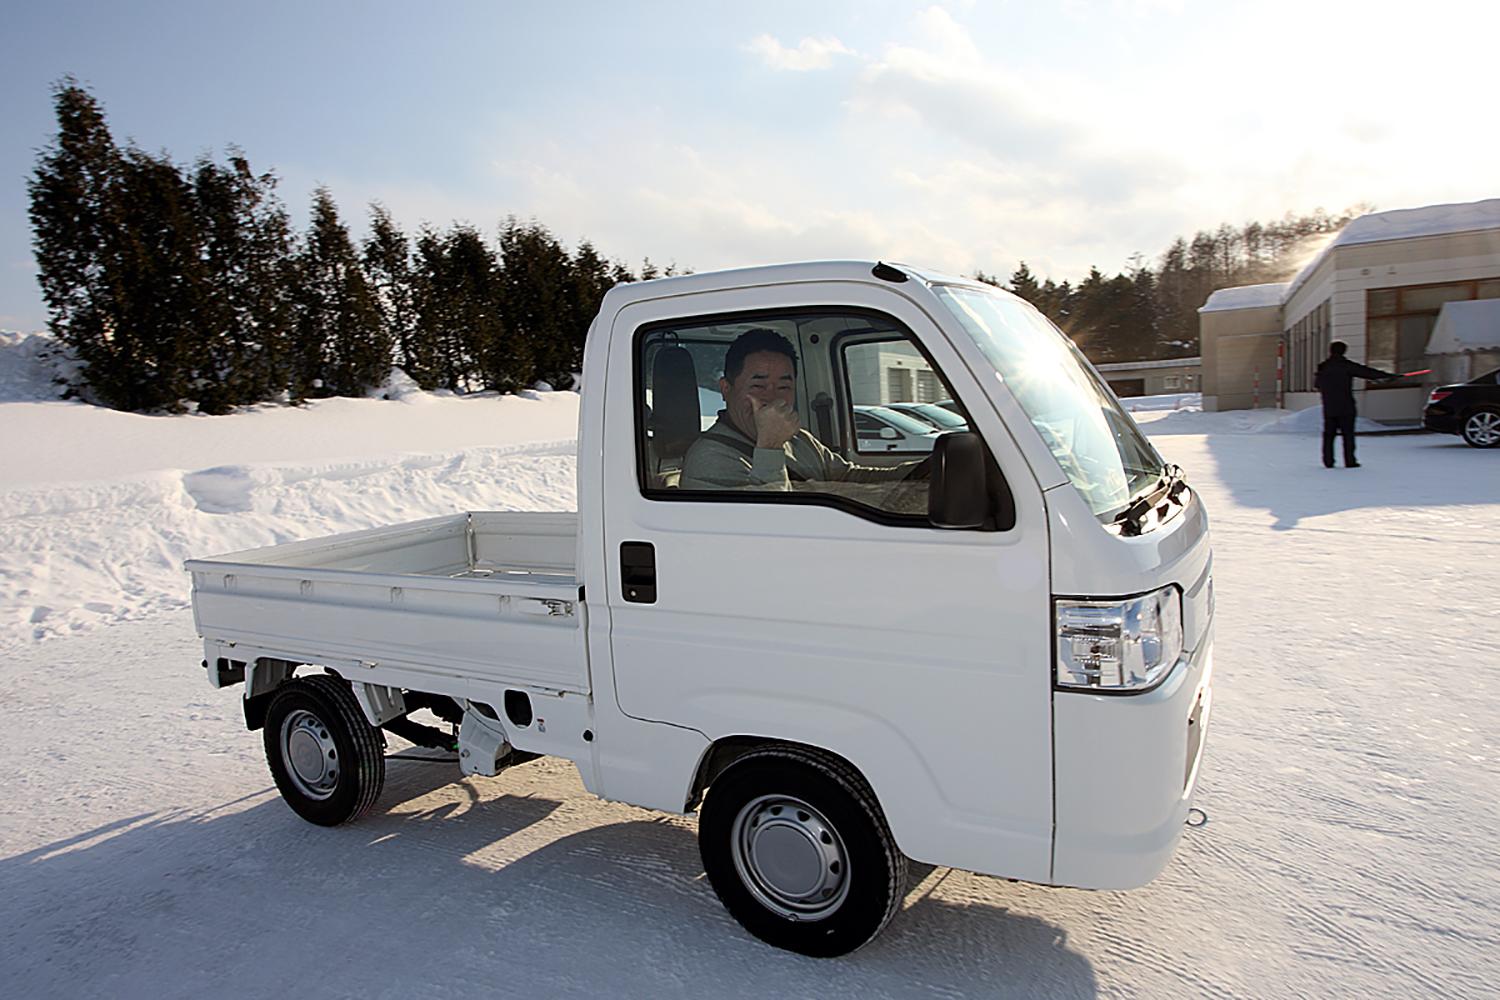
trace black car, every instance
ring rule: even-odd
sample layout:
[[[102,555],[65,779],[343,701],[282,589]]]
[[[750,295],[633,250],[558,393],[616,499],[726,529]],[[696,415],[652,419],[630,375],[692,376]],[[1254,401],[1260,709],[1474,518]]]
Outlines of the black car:
[[[1491,448],[1500,446],[1500,368],[1465,383],[1438,387],[1431,392],[1423,416],[1424,428],[1437,432],[1458,434],[1470,445],[1477,448]]]

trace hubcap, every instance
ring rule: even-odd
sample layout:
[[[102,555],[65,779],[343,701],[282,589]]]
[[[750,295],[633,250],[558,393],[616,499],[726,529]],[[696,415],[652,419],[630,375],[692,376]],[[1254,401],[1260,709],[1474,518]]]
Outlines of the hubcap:
[[[1488,412],[1476,413],[1467,420],[1466,430],[1469,437],[1478,444],[1489,446],[1500,442],[1500,415]]]
[[[299,709],[289,714],[283,722],[280,731],[282,756],[288,767],[289,776],[301,792],[310,798],[321,800],[330,797],[337,785],[339,770],[336,747],[328,728],[311,712]]]
[[[825,817],[804,801],[788,796],[761,796],[741,808],[732,827],[732,850],[735,867],[742,881],[763,906],[791,920],[817,920],[836,910],[847,896],[849,884],[847,852],[838,833]]]

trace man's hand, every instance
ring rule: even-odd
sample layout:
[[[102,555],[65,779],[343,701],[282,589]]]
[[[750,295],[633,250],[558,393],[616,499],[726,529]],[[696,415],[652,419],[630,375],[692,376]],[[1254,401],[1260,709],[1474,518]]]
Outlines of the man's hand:
[[[800,429],[800,420],[794,409],[785,401],[762,402],[751,397],[750,401],[756,433],[756,448],[781,449]]]

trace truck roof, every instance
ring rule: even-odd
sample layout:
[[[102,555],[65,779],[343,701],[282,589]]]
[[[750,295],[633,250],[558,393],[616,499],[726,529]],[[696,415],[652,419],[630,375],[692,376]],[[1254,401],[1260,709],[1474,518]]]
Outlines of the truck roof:
[[[723,270],[659,278],[615,285],[607,294],[605,304],[615,311],[633,302],[708,291],[814,281],[841,281],[885,283],[872,272],[881,262],[865,260],[827,260],[789,263]],[[975,279],[951,275],[897,263],[886,263],[886,267],[892,267],[925,284],[957,284],[982,287]]]

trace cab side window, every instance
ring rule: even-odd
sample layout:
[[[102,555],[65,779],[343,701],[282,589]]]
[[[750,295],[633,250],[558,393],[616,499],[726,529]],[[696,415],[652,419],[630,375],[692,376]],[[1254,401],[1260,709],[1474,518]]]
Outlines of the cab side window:
[[[842,351],[855,432],[855,448],[861,455],[917,454],[930,453],[942,433],[969,428],[945,381],[909,339],[862,340],[846,344]]]
[[[851,310],[769,312],[645,327],[636,335],[637,430],[640,484],[644,495],[653,500],[809,504],[836,507],[855,515],[887,523],[927,526],[928,477],[934,442],[944,432],[967,424],[950,409],[933,419],[895,408],[951,401],[951,391],[902,326],[887,316]]]

